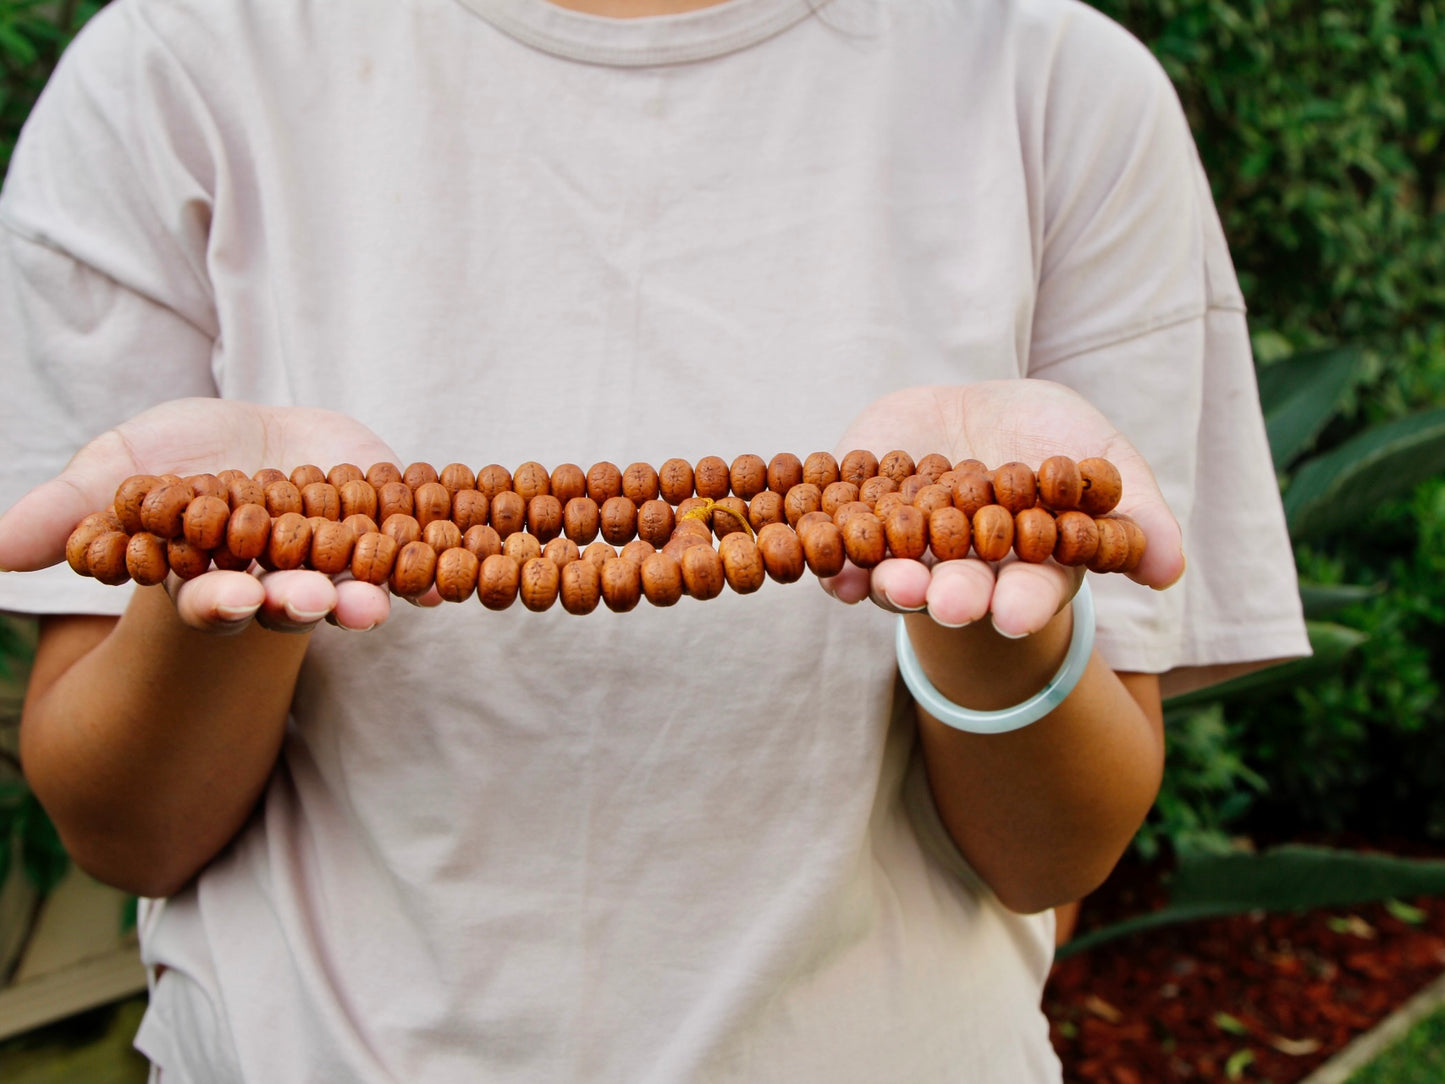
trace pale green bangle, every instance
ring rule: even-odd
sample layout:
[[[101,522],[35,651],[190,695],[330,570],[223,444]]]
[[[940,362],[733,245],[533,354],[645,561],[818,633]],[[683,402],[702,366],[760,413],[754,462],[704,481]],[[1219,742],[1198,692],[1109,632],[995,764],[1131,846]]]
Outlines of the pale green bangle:
[[[944,697],[924,674],[911,644],[903,617],[899,618],[896,635],[896,652],[901,676],[915,700],[930,716],[955,729],[979,734],[999,734],[1022,728],[1045,716],[1066,699],[1082,677],[1092,653],[1096,630],[1095,611],[1089,584],[1084,581],[1073,599],[1073,629],[1067,654],[1059,670],[1039,692],[1018,704],[998,711],[980,711],[963,707]]]

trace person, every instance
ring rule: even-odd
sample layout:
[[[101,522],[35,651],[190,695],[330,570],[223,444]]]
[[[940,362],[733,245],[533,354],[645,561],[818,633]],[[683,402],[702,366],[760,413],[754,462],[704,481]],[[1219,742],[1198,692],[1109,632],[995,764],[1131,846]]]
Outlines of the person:
[[[115,0],[69,48],[21,138],[0,202],[4,401],[0,444],[0,606],[44,616],[21,736],[26,774],[82,867],[145,898],[139,929],[153,988],[137,1044],[165,1081],[1058,1081],[1040,996],[1053,952],[1053,907],[1097,886],[1129,842],[1160,785],[1162,694],[1308,650],[1254,385],[1241,295],[1178,101],[1145,48],[1095,11],[1068,0],[412,0]],[[309,572],[225,573],[134,591],[97,585],[58,565],[67,531],[130,474],[376,462],[616,464],[856,448],[1037,464],[1052,453],[1112,458],[1149,547],[1134,575],[1091,575],[1098,634],[1080,675],[1040,720],[1003,735],[954,730],[897,693],[896,624],[943,703],[990,714],[1032,697],[1082,640],[1080,574],[1052,563],[892,562],[835,578],[622,613],[399,604],[371,585]]]

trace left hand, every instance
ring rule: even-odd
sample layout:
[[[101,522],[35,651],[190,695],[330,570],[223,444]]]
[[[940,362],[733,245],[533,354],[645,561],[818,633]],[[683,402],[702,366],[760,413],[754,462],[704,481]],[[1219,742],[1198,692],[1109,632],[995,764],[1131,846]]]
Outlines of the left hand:
[[[1164,589],[1178,580],[1185,568],[1181,532],[1142,456],[1093,404],[1062,385],[1033,378],[901,390],[872,403],[851,425],[838,446],[838,457],[853,449],[867,449],[879,456],[900,448],[917,458],[936,451],[954,462],[973,457],[993,468],[1014,460],[1036,467],[1053,454],[1077,459],[1096,456],[1111,460],[1121,473],[1124,493],[1117,510],[1133,517],[1147,535],[1146,556],[1131,578],[1154,589]],[[851,565],[823,583],[826,590],[849,604],[868,598],[891,611],[926,611],[939,624],[956,628],[990,615],[997,631],[1013,639],[1038,631],[1072,598],[1084,576],[1082,568],[1067,568],[1050,560],[1038,565],[1010,559],[993,564],[972,556],[966,559],[937,563],[888,559],[869,571]]]

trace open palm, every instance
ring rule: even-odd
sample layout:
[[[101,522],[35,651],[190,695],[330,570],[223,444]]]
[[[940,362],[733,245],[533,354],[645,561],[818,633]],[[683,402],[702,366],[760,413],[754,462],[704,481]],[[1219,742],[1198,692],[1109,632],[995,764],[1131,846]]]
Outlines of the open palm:
[[[859,447],[879,455],[900,448],[916,457],[936,451],[953,462],[972,457],[992,467],[1016,460],[1035,467],[1052,455],[1108,458],[1120,469],[1124,492],[1118,510],[1135,518],[1148,539],[1145,559],[1131,577],[1153,588],[1164,588],[1176,581],[1183,571],[1180,529],[1163,499],[1149,465],[1104,415],[1070,388],[1042,380],[1007,380],[959,386],[909,388],[875,401],[855,420],[839,443],[840,453]],[[825,586],[841,599],[852,602],[869,597],[899,611],[926,608],[939,624],[961,625],[991,614],[999,631],[1016,636],[1039,630],[1076,591],[1083,572],[1048,562],[1035,565],[1013,560],[992,564],[973,557],[926,567],[918,562],[888,560],[868,572],[851,566]]]

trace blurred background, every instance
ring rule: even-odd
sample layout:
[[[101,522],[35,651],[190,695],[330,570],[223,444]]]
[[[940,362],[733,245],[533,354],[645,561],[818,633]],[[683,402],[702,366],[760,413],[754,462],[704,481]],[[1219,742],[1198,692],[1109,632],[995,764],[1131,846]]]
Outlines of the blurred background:
[[[1248,303],[1262,395],[1316,656],[1168,706],[1169,761],[1163,794],[1116,878],[1086,902],[1045,1001],[1070,1081],[1436,1081],[1445,1079],[1445,1030],[1431,985],[1445,970],[1445,623],[1445,92],[1445,0],[1093,0],[1150,46],[1174,82],[1195,133]],[[126,1050],[144,1002],[130,902],[74,872],[20,774],[14,733],[35,628],[25,619],[0,619],[0,1078],[12,1081],[143,1081],[144,1065]],[[20,127],[66,42],[101,5],[87,0],[0,0],[0,172],[7,167]],[[1375,1042],[1358,1075],[1349,1076],[1339,1052],[1403,1005],[1413,1005],[1398,1043]]]

